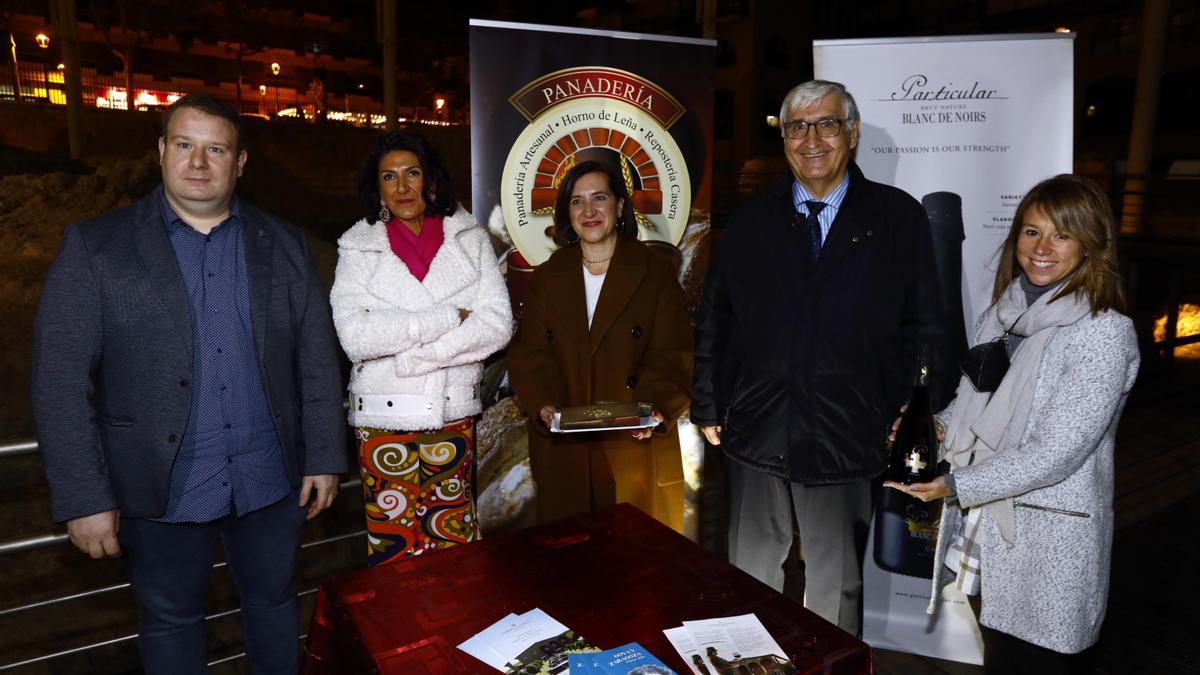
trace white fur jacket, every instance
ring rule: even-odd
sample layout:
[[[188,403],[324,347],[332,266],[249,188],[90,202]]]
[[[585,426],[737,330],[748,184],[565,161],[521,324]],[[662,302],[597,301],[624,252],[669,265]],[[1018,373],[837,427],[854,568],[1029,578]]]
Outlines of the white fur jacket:
[[[341,346],[353,364],[349,388],[351,396],[350,425],[409,431],[439,429],[448,422],[481,412],[479,389],[485,358],[507,345],[512,333],[511,308],[506,288],[488,234],[476,225],[473,216],[460,206],[444,223],[444,240],[423,281],[418,281],[392,251],[384,224],[359,221],[338,240],[339,256],[331,297],[333,316]],[[459,308],[471,311],[469,317],[460,321]]]

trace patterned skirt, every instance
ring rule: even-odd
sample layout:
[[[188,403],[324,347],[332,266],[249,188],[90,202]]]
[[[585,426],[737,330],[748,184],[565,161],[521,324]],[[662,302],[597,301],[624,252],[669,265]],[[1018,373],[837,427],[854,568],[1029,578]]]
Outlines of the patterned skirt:
[[[475,444],[474,418],[469,417],[450,424],[437,432],[405,432],[361,427],[356,429],[366,512],[368,539],[368,565],[374,566],[402,556],[419,555],[429,551],[477,540],[480,534],[475,508],[472,480]]]

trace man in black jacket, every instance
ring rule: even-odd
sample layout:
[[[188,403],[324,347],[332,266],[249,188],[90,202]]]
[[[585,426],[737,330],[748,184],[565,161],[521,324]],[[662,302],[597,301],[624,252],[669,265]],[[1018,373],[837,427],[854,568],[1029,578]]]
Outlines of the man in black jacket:
[[[873,484],[886,467],[885,432],[911,388],[918,344],[936,348],[943,336],[943,316],[927,216],[918,202],[900,190],[867,180],[850,159],[859,137],[859,115],[853,98],[838,82],[810,81],[791,90],[783,104],[780,117],[785,154],[793,175],[785,183],[742,206],[729,221],[720,252],[711,266],[697,317],[692,418],[712,444],[721,445],[729,459],[730,511],[729,549],[731,562],[776,589],[783,589],[783,564],[791,544],[794,512],[805,561],[805,606],[854,635],[861,625],[862,554],[872,506]]]
[[[206,673],[204,603],[216,538],[220,540],[240,595],[247,656],[254,673],[296,673],[298,622],[293,573],[302,524],[331,504],[346,466],[341,383],[327,293],[317,274],[304,236],[297,228],[236,199],[233,191],[248,156],[239,141],[237,112],[209,94],[182,97],[164,113],[159,149],[164,184],[136,203],[69,228],[44,284],[34,334],[32,401],[56,522],[65,522],[72,543],[94,558],[123,555],[139,604],[139,644],[146,673]]]

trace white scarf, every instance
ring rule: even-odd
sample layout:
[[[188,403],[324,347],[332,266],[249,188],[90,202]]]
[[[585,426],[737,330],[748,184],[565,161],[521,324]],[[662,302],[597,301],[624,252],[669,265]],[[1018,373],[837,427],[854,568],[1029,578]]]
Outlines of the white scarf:
[[[996,453],[1016,450],[1025,431],[1032,403],[1037,374],[1045,347],[1058,327],[1071,325],[1090,313],[1090,306],[1085,297],[1077,293],[1049,302],[1059,289],[1046,292],[1029,307],[1019,279],[1011,284],[993,307],[986,313],[980,326],[977,344],[983,344],[1000,337],[1008,326],[1012,326],[1011,333],[1023,337],[1011,358],[1011,364],[1000,385],[994,393],[977,392],[967,377],[963,376],[958,387],[956,400],[945,437],[945,456],[954,469],[987,459]],[[1008,547],[1014,544],[1013,498],[1005,498],[980,506],[995,520]]]

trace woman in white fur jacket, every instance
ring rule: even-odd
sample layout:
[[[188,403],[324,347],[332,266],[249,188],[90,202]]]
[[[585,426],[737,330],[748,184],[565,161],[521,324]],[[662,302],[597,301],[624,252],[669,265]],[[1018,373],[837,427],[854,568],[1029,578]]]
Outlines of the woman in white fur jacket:
[[[1038,184],[1024,196],[1001,251],[992,304],[980,320],[975,340],[980,346],[1004,335],[1011,364],[997,387],[963,377],[952,405],[936,417],[944,433],[943,452],[952,472],[931,482],[907,486],[885,483],[924,500],[946,498],[934,567],[931,613],[937,607],[942,584],[948,576],[970,597],[983,633],[985,673],[1087,673],[1105,613],[1113,523],[1113,455],[1116,427],[1140,363],[1132,320],[1122,314],[1124,300],[1115,251],[1116,225],[1106,196],[1091,180],[1062,174]]]
[[[480,386],[485,358],[507,345],[513,329],[507,291],[488,235],[456,201],[451,183],[433,148],[420,136],[398,131],[380,138],[366,164],[358,191],[369,216],[352,227],[338,240],[339,258],[331,296],[334,321],[343,348],[351,362],[349,421],[356,431],[364,490],[370,565],[478,539],[472,479],[475,443],[475,416],[481,413]]]

